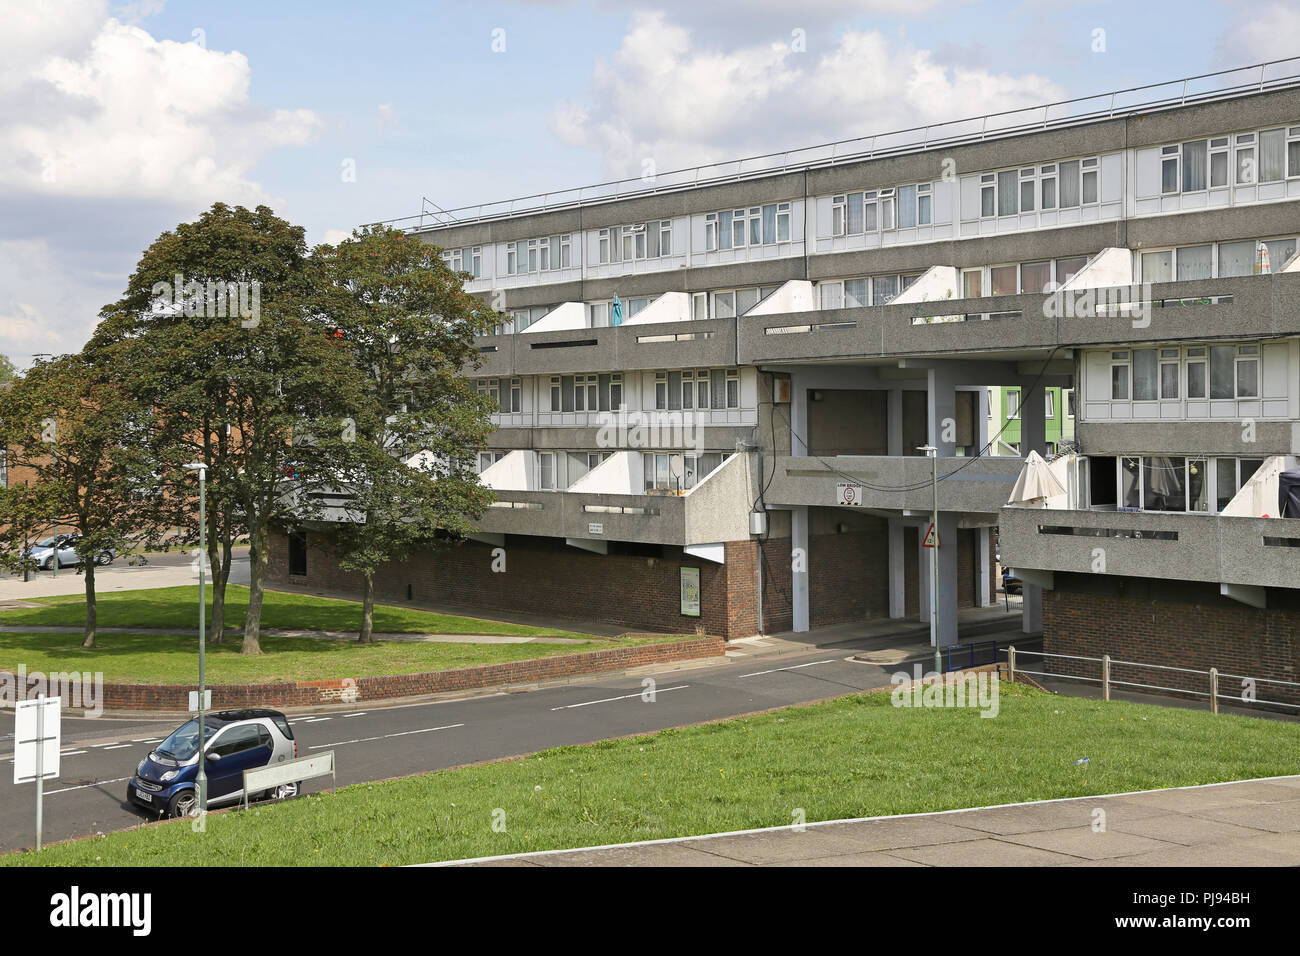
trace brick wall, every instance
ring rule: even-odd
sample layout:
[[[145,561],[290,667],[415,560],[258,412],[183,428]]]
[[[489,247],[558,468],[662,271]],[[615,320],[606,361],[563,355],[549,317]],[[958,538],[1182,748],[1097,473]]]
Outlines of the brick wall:
[[[553,539],[509,536],[505,546],[505,572],[493,571],[493,547],[472,541],[415,554],[406,561],[385,566],[376,575],[376,593],[385,600],[404,601],[410,599],[492,610],[525,611],[574,620],[592,620],[649,631],[715,634],[730,639],[757,633],[756,578],[757,545],[751,540],[725,543],[725,565],[687,556],[680,548],[664,547],[661,557],[614,553],[600,555],[575,549]],[[308,532],[308,575],[289,576],[287,535],[279,531],[272,536],[268,581],[303,584],[324,590],[360,590],[360,575],[340,569],[328,548],[328,536]],[[778,571],[768,588],[771,619],[765,623],[770,631],[783,620],[788,629],[788,539],[784,545],[785,558],[769,553],[767,563]],[[700,569],[701,613],[697,619],[680,613],[680,568]],[[781,563],[787,570],[782,598]]]
[[[1300,603],[1291,591],[1269,590],[1267,610],[1254,609],[1221,596],[1214,584],[1057,574],[1055,589],[1043,591],[1044,651],[1098,658],[1107,653],[1114,659],[1205,670],[1215,666],[1223,674],[1300,682]],[[1208,692],[1208,677],[1117,665],[1112,667],[1112,678]],[[1099,663],[1052,660],[1049,670],[1099,678]],[[1298,702],[1300,692],[1258,683],[1257,697]],[[1241,680],[1221,678],[1220,694],[1239,694]]]
[[[693,639],[561,655],[545,658],[416,674],[328,680],[211,686],[213,709],[312,706],[343,701],[349,703],[395,699],[505,685],[541,682],[670,662],[724,656],[724,641],[718,637],[702,637]],[[191,685],[103,684],[102,706],[107,711],[188,711],[188,693],[196,688]]]
[[[851,529],[841,533],[835,532],[809,535],[809,604],[810,626],[814,627],[886,617],[889,611],[888,537],[887,520],[872,517],[864,527]]]

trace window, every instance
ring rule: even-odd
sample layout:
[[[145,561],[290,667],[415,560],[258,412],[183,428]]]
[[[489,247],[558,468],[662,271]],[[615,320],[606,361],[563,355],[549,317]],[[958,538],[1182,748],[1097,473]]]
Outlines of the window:
[[[899,292],[900,276],[879,276],[872,279],[873,291],[873,305],[887,305]]]
[[[1209,160],[1210,182],[1211,188],[1222,187],[1226,186],[1228,182],[1228,137],[1217,138],[1209,142]]]
[[[1263,183],[1281,181],[1285,176],[1286,132],[1283,128],[1260,132],[1259,137],[1258,182]]]
[[[1087,205],[1097,203],[1099,197],[1098,184],[1098,159],[1094,157],[1081,160],[1082,174],[1082,204]]]
[[[705,215],[706,251],[715,251],[743,247],[747,245],[763,245],[789,241],[791,237],[791,202],[786,202]]]
[[[978,298],[983,296],[982,290],[983,286],[982,280],[983,276],[982,270],[965,270],[962,275],[962,292],[963,298]]]
[[[1130,380],[1129,372],[1130,368],[1128,351],[1112,351],[1111,356],[1111,400],[1128,400],[1130,394],[1129,390]]]
[[[1047,291],[1051,281],[1050,274],[1052,264],[1048,261],[1021,264],[1020,292],[1024,294],[1035,294]]]
[[[1173,278],[1173,254],[1172,249],[1158,252],[1147,252],[1141,254],[1141,279],[1143,283],[1170,282]]]
[[[1159,376],[1160,399],[1180,399],[1180,349],[1176,348],[1160,349]]]
[[[1021,394],[1019,389],[1008,389],[1005,394],[1006,396],[1007,419],[1018,419],[1020,416],[1020,400]]]
[[[1066,417],[1070,419],[1075,418],[1075,393],[1073,389],[1067,389],[1063,391]]]
[[[1077,159],[1059,163],[1059,183],[1060,187],[1059,204],[1062,209],[1080,206],[1080,163]]]
[[[444,251],[442,257],[452,271],[459,272],[469,272],[472,278],[479,278],[481,271],[481,247],[468,247]]]
[[[1287,178],[1293,178],[1300,177],[1300,126],[1289,128],[1287,139]]]
[[[507,274],[514,275],[568,268],[571,266],[571,235],[561,235],[541,239],[521,240],[507,243]]]
[[[622,373],[605,373],[598,376],[599,406],[599,411],[618,411],[622,405]]]
[[[1206,395],[1206,347],[1193,347],[1186,350],[1187,359],[1186,364],[1187,398],[1192,399],[1204,399]]]
[[[500,406],[500,379],[481,379],[476,382],[476,389],[479,394],[485,395]]]
[[[255,749],[262,745],[259,724],[241,724],[226,730],[206,752],[210,755],[217,755],[223,758]]]
[[[1015,295],[1019,292],[1018,265],[995,266],[990,270],[991,280],[991,292],[992,296]]]
[[[1210,399],[1258,398],[1259,378],[1259,347],[1255,345],[1224,345],[1209,347],[1209,371]]]
[[[555,453],[551,452],[540,452],[538,456],[538,489],[543,490],[555,490],[556,486]]]
[[[1005,216],[1015,215],[1017,211],[1017,189],[1016,180],[1017,174],[1015,170],[1010,170],[997,173],[998,207],[998,216]]]
[[[1251,346],[1239,346],[1237,350],[1238,356],[1236,363],[1236,397],[1241,398],[1258,398],[1259,360],[1259,346]]]
[[[480,452],[478,456],[478,471],[480,474],[504,457],[504,453],[498,452]]]
[[[1168,194],[1177,193],[1179,189],[1179,147],[1175,145],[1163,147],[1161,162],[1161,194]]]
[[[1178,281],[1185,281],[1212,278],[1212,248],[1209,244],[1204,246],[1182,247],[1176,250],[1176,270],[1175,274]]]
[[[981,218],[993,217],[996,212],[996,178],[994,174],[982,174],[981,179]]]
[[[1256,244],[1253,240],[1239,242],[1220,243],[1218,247],[1218,277],[1224,277],[1245,276],[1254,274]]]
[[[1056,281],[1059,285],[1063,285],[1086,266],[1089,257],[1083,256],[1055,260]]]
[[[1207,188],[1207,144],[1205,140],[1199,140],[1182,144],[1182,192],[1200,191]]]
[[[1051,210],[1056,208],[1057,202],[1057,176],[1055,164],[1040,167],[1040,208],[1044,210]]]
[[[1044,394],[1045,404],[1045,419],[1051,420],[1056,418],[1055,407],[1055,392],[1051,390],[1047,390]]]
[[[1236,184],[1241,185],[1253,185],[1257,180],[1257,175],[1255,155],[1255,133],[1250,133],[1236,135]]]
[[[1157,354],[1155,349],[1135,349],[1132,354],[1132,397],[1134,401],[1152,401],[1156,399],[1157,393]]]
[[[1033,168],[1020,170],[1020,211],[1025,212],[1034,211],[1036,194]]]

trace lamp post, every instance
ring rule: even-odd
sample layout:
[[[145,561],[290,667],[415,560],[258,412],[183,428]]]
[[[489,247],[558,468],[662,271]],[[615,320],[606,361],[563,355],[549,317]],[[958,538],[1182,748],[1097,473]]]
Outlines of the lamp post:
[[[930,615],[931,643],[934,649],[934,670],[937,675],[943,674],[940,647],[938,641],[937,627],[938,561],[939,536],[938,525],[937,468],[938,447],[927,444],[916,449],[923,452],[932,460],[932,529],[934,536],[934,542],[931,551],[930,574],[931,592]]]
[[[206,555],[206,465],[202,463],[185,465],[186,470],[197,471],[199,479],[199,507],[200,527],[198,560],[199,574],[199,600],[198,615],[199,663],[198,712],[199,727],[198,758],[196,785],[198,797],[198,807],[200,814],[206,813],[207,791],[207,779],[205,771],[205,716],[205,586],[206,582],[204,562]]]

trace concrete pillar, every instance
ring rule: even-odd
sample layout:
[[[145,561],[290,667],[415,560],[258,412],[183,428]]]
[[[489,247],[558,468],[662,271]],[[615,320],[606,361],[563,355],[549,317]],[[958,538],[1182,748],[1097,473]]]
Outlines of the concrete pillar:
[[[1021,389],[1021,456],[1026,456],[1031,450],[1036,451],[1041,455],[1046,455],[1045,389],[1041,384],[1031,389],[1032,380],[1024,380]]]
[[[940,547],[938,553],[937,635],[939,647],[959,642],[958,631],[958,569],[957,518],[956,514],[940,512],[939,525]]]
[[[904,450],[902,435],[902,389],[889,389],[887,395],[887,455],[896,457],[906,454],[915,454],[914,450]]]
[[[1024,582],[1022,589],[1023,610],[1022,615],[1022,632],[1026,634],[1042,633],[1042,587]]]
[[[946,367],[929,368],[927,385],[928,395],[928,442],[939,449],[939,458],[954,457],[956,450],[956,391],[954,374]]]
[[[936,639],[940,647],[958,642],[957,622],[957,515],[940,511],[938,526],[939,544],[938,553]],[[928,371],[928,443],[937,447],[939,459],[956,457],[956,396],[955,375],[948,367],[940,365]],[[920,551],[928,574],[930,549],[922,547]],[[927,593],[926,604],[930,601]]]
[[[889,586],[889,618],[894,619],[901,619],[905,617],[906,597],[905,583],[906,579],[905,572],[904,525],[900,519],[890,518],[888,522],[888,564]]]
[[[931,589],[930,585],[931,555],[930,550],[921,546],[929,521],[917,527],[918,541],[917,555],[918,567],[918,621],[922,624],[928,625],[930,620],[930,605]]]
[[[979,456],[989,455],[994,451],[987,447],[990,439],[989,418],[989,410],[990,396],[988,387],[980,387],[977,392],[975,434],[976,445],[975,454]]]
[[[807,377],[791,374],[791,399],[790,412],[791,434],[791,455],[796,457],[807,456],[806,438],[808,434],[808,398]]]
[[[977,599],[977,606],[986,607],[996,603],[990,592],[990,581],[993,574],[992,559],[990,555],[990,541],[991,529],[987,527],[977,528],[976,549],[976,567],[978,571],[976,581],[978,590]]]
[[[796,633],[809,631],[810,610],[809,605],[809,517],[807,505],[791,509],[792,543],[793,554],[792,567],[792,613],[793,629]]]

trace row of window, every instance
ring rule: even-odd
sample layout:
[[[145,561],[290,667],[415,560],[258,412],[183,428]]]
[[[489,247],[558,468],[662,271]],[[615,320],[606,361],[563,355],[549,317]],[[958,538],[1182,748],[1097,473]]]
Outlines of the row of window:
[[[660,258],[672,255],[672,220],[657,220],[643,223],[611,227],[600,230],[598,238],[598,261],[602,264]]]
[[[1223,458],[1176,456],[1107,456],[1089,458],[1090,504],[1094,507],[1114,506],[1121,510],[1216,513],[1222,512],[1263,463],[1263,458]]]
[[[1260,382],[1260,348],[1258,344],[1241,344],[1121,350],[1111,351],[1111,401],[1147,401],[1189,399],[1217,399],[1224,400],[1258,398]]]
[[[1006,393],[1006,413],[1008,419],[1017,420],[1021,418],[1020,403],[1021,393],[1020,389],[1008,389]],[[1045,406],[1045,419],[1056,419],[1056,392],[1048,389],[1044,392]],[[1074,395],[1072,388],[1063,390],[1066,418],[1071,419],[1075,418]],[[993,419],[993,404],[989,402],[988,417]]]
[[[736,408],[740,406],[739,369],[701,369],[678,371],[661,371],[655,373],[655,409],[660,410],[721,409]]]
[[[549,380],[549,412],[573,412],[618,411],[623,403],[623,373],[603,373],[565,376],[551,376]]]
[[[1147,283],[1219,278],[1276,273],[1297,250],[1297,238],[1292,237],[1279,239],[1234,241],[1142,252],[1138,258],[1140,281]]]
[[[475,280],[481,276],[481,247],[476,246],[444,250],[441,257],[450,269],[455,272],[468,272]]]
[[[1279,182],[1284,179],[1300,177],[1300,126],[1258,131],[1168,145],[1161,148],[1161,192],[1165,195],[1203,191],[1209,188],[1226,187],[1229,183],[1230,154],[1233,180],[1236,185],[1253,185],[1257,183]]]
[[[520,412],[522,408],[522,383],[519,377],[507,379],[494,378],[477,380],[476,387],[479,394],[487,395],[500,406],[502,412]]]
[[[571,248],[572,244],[570,235],[561,235],[535,239],[507,242],[507,263],[506,270],[508,275],[517,275],[563,269],[571,267]]]
[[[962,271],[962,298],[1025,294],[1035,294],[1049,292],[1062,285],[1080,271],[1087,263],[1089,257],[1082,256],[1049,260],[966,269]]]
[[[750,208],[712,213],[705,216],[705,251],[717,251],[787,242],[791,241],[791,202],[779,202]]]
[[[818,287],[820,309],[831,309],[864,307],[870,305],[886,305],[920,278],[920,274],[901,275],[897,274],[820,282]]]
[[[644,489],[645,493],[676,493],[690,490],[701,480],[722,464],[726,457],[722,452],[698,453],[649,452],[642,452]],[[539,490],[555,491],[559,488],[561,480],[559,469],[561,455],[568,455],[567,485],[571,485],[610,457],[612,452],[545,452],[537,452],[537,469],[536,482]],[[504,457],[508,452],[482,451],[478,457],[480,474]]]
[[[699,320],[710,318],[732,318],[738,315],[743,315],[775,291],[778,286],[767,286],[740,289],[722,290],[706,293],[694,293],[692,297],[692,315],[694,319]]]
[[[831,236],[860,235],[930,224],[932,219],[932,183],[922,183],[878,190],[850,193],[832,198],[831,215]]]
[[[1099,157],[1081,159],[983,174],[980,183],[980,218],[996,218],[1041,210],[1045,211],[1095,205],[1099,200]]]

